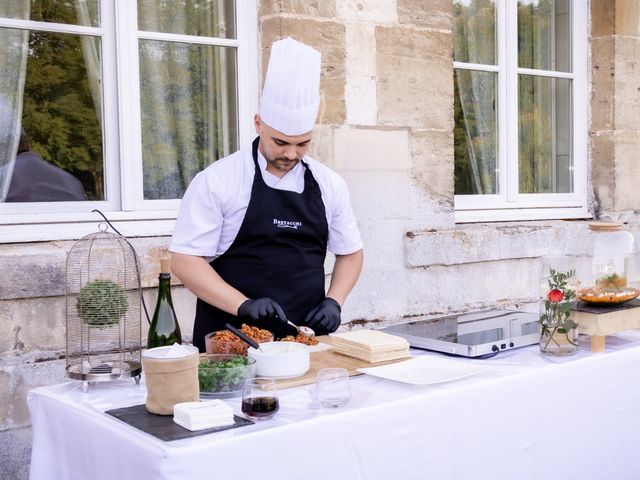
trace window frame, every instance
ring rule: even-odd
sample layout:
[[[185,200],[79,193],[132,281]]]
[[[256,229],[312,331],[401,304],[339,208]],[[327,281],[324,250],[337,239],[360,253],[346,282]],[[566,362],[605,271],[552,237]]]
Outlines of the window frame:
[[[572,65],[571,72],[548,71],[518,67],[518,17],[517,1],[496,0],[496,25],[497,65],[474,64],[454,61],[453,68],[497,73],[498,175],[499,193],[487,195],[454,195],[455,223],[476,222],[579,218],[589,218],[587,189],[588,101],[588,44],[587,25],[589,16],[588,7],[580,2],[572,2],[571,35],[572,43],[571,47]],[[519,78],[521,74],[570,79],[572,88],[571,130],[573,161],[573,193],[533,194],[518,194],[518,93]]]
[[[252,118],[258,107],[258,65],[257,0],[236,0],[236,39],[230,39],[138,31],[137,18],[137,2],[130,0],[100,0],[100,27],[93,27],[27,20],[0,18],[0,27],[97,36],[101,38],[103,105],[117,105],[117,108],[103,108],[103,147],[106,201],[64,202],[0,203],[0,243],[75,239],[95,231],[102,218],[91,210],[100,209],[124,236],[163,236],[172,234],[181,199],[159,200],[143,200],[143,184],[138,49],[138,39],[166,40],[204,45],[236,47],[239,145],[250,143],[254,135]]]

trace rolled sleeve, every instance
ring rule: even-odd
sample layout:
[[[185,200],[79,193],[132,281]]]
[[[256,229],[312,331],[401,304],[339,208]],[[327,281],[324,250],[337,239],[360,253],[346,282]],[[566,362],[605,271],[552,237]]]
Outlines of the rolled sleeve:
[[[223,217],[219,202],[215,197],[216,187],[208,183],[214,180],[209,178],[201,172],[194,177],[187,190],[182,200],[174,231],[169,246],[171,252],[208,257],[214,257],[218,249],[223,221]]]
[[[328,250],[337,255],[347,255],[355,252],[363,248],[363,243],[359,231],[356,219],[351,205],[349,193],[346,184],[342,178],[336,175],[331,202],[331,212],[329,226]]]

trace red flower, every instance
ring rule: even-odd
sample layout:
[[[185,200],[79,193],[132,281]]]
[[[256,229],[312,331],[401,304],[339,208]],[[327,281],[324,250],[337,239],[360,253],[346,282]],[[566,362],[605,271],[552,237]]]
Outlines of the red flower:
[[[564,295],[562,291],[558,289],[553,289],[548,293],[547,297],[549,301],[554,302],[559,302],[563,300],[564,299]]]

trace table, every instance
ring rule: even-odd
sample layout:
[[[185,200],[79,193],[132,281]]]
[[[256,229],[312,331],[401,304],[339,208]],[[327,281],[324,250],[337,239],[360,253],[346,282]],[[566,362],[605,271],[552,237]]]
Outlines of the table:
[[[620,332],[640,328],[640,301],[634,300],[623,305],[611,306],[594,306],[580,302],[572,310],[572,317],[578,324],[578,332],[591,336],[591,350],[594,352],[603,352],[606,348],[606,337]]]
[[[600,479],[640,479],[640,332],[628,332],[608,338],[606,353],[590,353],[588,337],[581,338],[581,350],[571,358],[541,357],[537,345],[501,353],[492,359],[476,360],[450,357],[452,362],[483,362],[484,371],[461,380],[425,386],[408,385],[365,375],[351,379],[353,400],[345,407],[331,410],[315,406],[309,385],[280,391],[281,411],[274,419],[246,427],[168,443],[160,441],[103,413],[108,409],[143,403],[146,389],[126,380],[92,386],[84,394],[78,381],[30,390],[27,399],[33,426],[31,480],[86,479],[100,480],[181,479],[368,479],[475,479]],[[239,400],[230,402],[238,413]]]

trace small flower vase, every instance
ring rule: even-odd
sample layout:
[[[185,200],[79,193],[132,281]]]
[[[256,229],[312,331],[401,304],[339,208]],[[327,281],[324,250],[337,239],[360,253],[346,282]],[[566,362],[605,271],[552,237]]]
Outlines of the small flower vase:
[[[577,324],[574,320],[572,308],[576,298],[576,288],[578,284],[575,267],[570,257],[562,257],[553,259],[546,259],[543,268],[543,283],[539,322],[541,326],[540,351],[545,354],[559,356],[573,355],[578,349],[578,335]]]

